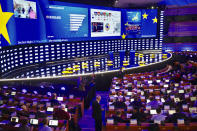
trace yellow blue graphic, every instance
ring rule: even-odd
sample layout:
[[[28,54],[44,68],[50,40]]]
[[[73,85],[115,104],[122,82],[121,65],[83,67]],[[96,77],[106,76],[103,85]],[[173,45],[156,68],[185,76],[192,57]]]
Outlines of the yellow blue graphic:
[[[156,37],[157,31],[157,21],[158,23],[157,14],[157,10],[155,9],[145,9],[141,10],[125,10],[125,12],[123,12],[124,23],[124,27],[123,32],[127,37],[128,38],[137,38],[152,37]]]

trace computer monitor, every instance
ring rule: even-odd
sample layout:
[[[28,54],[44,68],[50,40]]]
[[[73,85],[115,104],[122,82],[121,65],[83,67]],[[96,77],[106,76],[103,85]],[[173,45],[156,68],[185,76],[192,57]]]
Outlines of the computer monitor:
[[[171,115],[172,115],[177,112],[176,111],[176,110],[170,110],[167,112]]]
[[[13,96],[16,95],[16,92],[11,92],[12,97]]]
[[[135,119],[131,119],[130,122],[130,124],[135,125],[137,125],[137,120]]]
[[[164,87],[167,88],[170,86],[168,84],[164,84]]]
[[[127,92],[127,95],[130,96],[132,95],[132,92]]]
[[[152,84],[154,82],[152,80],[148,80],[148,84]]]
[[[11,122],[15,122],[18,123],[19,122],[19,118],[17,117],[11,117]]]
[[[157,114],[157,111],[155,110],[150,110],[150,114],[153,115]]]
[[[58,102],[59,101],[63,101],[63,97],[57,97]]]
[[[49,112],[53,112],[54,110],[54,108],[52,107],[48,107],[47,110]]]
[[[165,99],[163,98],[161,98],[161,102],[164,103],[165,101]]]
[[[184,93],[184,90],[179,90],[180,95],[181,94]]]
[[[30,124],[34,125],[38,125],[38,119],[30,119]]]
[[[156,80],[157,83],[160,83],[162,81],[160,80]]]
[[[49,126],[58,126],[58,120],[49,120]]]
[[[114,119],[107,119],[107,123],[110,124],[114,124]]]

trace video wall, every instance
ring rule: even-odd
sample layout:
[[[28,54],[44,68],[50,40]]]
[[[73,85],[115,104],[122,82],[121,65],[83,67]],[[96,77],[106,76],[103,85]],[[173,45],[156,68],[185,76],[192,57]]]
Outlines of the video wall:
[[[89,6],[91,5],[74,4],[62,2],[43,0],[0,0],[0,4],[2,8],[2,12],[12,12],[13,14],[7,23],[6,27],[8,34],[9,40],[5,38],[5,33],[0,34],[1,46],[5,46],[26,44],[41,43],[55,42],[76,41],[101,40],[110,39],[122,39],[122,35],[128,38],[152,38],[157,37],[157,25],[158,13],[157,9],[122,9],[105,7]]]

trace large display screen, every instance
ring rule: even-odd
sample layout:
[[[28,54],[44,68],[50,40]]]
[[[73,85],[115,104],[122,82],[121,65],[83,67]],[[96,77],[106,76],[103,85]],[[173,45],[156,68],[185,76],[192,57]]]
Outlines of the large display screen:
[[[14,0],[14,14],[16,18],[23,18],[36,19],[37,17],[36,2],[21,0]]]
[[[129,38],[139,38],[152,37],[156,37],[157,31],[157,10],[155,9],[146,9],[142,10],[125,10],[124,15],[124,32],[128,39]]]
[[[91,9],[91,37],[97,37],[114,36],[120,36],[121,34],[121,12],[119,11],[102,10],[96,9]]]
[[[10,12],[14,14],[6,22],[3,28],[5,28],[4,32],[0,32],[1,46],[5,46],[25,44],[43,43],[50,42],[77,41],[99,40],[112,39],[122,39],[122,35],[126,35],[126,38],[140,38],[157,37],[157,9],[140,9],[138,10],[110,8],[106,7],[101,7],[86,5],[61,2],[45,0],[0,0],[0,3],[2,8],[2,12]],[[2,20],[7,20],[4,18],[0,18]]]
[[[46,20],[47,38],[50,39],[63,39],[79,37],[88,37],[88,9],[86,8],[73,7],[65,6],[54,5],[50,5],[46,10]]]

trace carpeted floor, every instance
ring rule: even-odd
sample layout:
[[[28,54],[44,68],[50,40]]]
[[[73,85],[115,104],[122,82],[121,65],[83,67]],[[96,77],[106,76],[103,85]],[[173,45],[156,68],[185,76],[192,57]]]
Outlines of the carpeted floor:
[[[79,126],[80,126],[82,131],[95,131],[95,123],[93,118],[92,117],[92,106],[90,106],[90,108],[84,111],[84,115],[79,121]],[[104,126],[105,124],[105,108],[106,110],[107,105],[107,101],[109,93],[108,91],[98,91],[97,90],[96,95],[100,95],[101,97],[101,101],[100,103],[102,107],[104,110],[102,113],[103,123]],[[93,101],[96,99],[92,100]]]

